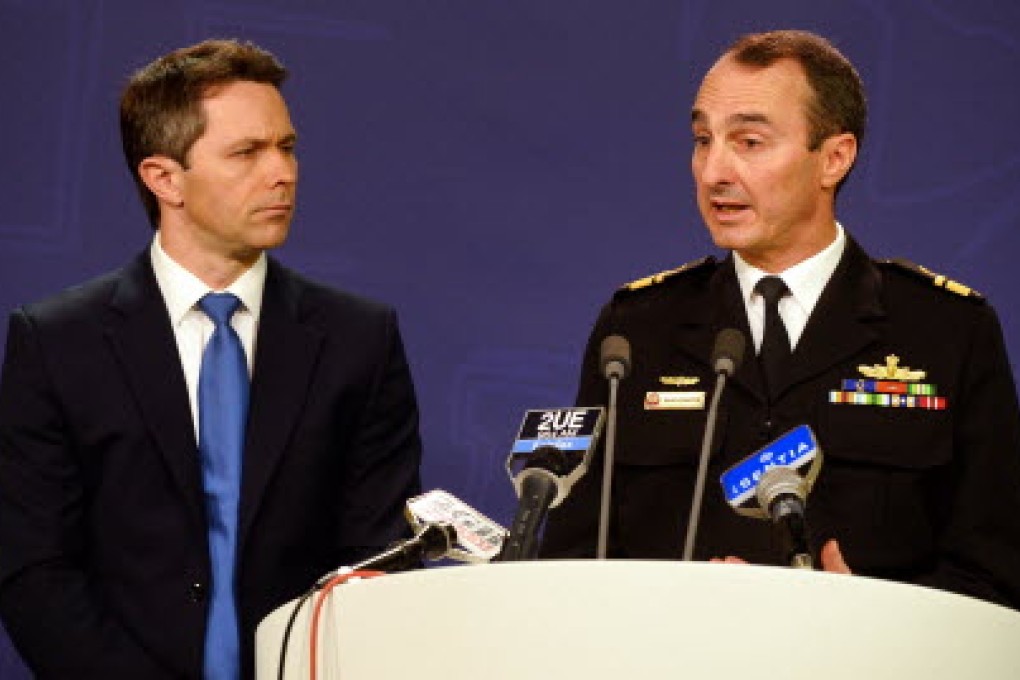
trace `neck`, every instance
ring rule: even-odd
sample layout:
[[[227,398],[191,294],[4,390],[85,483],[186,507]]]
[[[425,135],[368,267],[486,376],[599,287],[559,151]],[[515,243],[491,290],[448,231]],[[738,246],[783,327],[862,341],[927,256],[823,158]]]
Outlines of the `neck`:
[[[838,231],[834,220],[827,223],[824,227],[814,230],[811,237],[789,244],[781,244],[773,248],[758,250],[750,249],[736,251],[745,262],[754,267],[769,274],[780,274],[790,268],[816,255],[832,244],[837,239]]]
[[[255,264],[262,251],[253,250],[237,253],[220,253],[204,249],[188,241],[174,238],[172,231],[159,230],[160,245],[168,256],[215,291],[224,290]]]

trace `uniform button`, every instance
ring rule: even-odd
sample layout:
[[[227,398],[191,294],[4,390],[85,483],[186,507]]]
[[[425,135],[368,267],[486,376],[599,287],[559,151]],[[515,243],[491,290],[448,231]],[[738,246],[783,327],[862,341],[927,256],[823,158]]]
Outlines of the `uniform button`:
[[[198,582],[193,582],[189,588],[189,596],[192,602],[199,603],[204,602],[206,597],[207,591],[205,584]]]

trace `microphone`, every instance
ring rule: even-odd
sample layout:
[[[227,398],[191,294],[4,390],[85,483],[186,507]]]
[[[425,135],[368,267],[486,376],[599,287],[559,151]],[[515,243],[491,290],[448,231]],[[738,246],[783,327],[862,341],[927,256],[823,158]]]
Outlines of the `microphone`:
[[[608,536],[615,452],[617,405],[619,382],[629,374],[631,365],[631,351],[629,341],[621,335],[609,335],[600,344],[600,364],[603,376],[609,381],[609,390],[606,443],[604,449],[603,473],[596,554],[596,559],[605,559],[608,545]]]
[[[535,558],[537,554],[537,533],[549,509],[557,507],[568,495],[576,481],[587,472],[594,447],[601,429],[604,411],[601,407],[579,407],[575,408],[532,410],[527,411],[516,440],[506,462],[506,469],[519,498],[518,509],[502,550],[494,561],[509,561]]]
[[[355,571],[369,570],[386,572],[414,567],[423,559],[435,560],[445,556],[453,547],[457,539],[456,533],[452,525],[443,523],[426,523],[413,538],[404,540],[376,556],[367,559],[350,568]]]
[[[796,471],[786,467],[774,467],[765,472],[757,488],[756,496],[760,506],[767,510],[774,524],[782,526],[791,542],[791,547],[787,556],[787,561],[792,567],[812,569],[813,565],[807,541],[807,530],[805,514],[806,496],[805,481]]]
[[[456,546],[444,556],[461,562],[474,563],[488,562],[499,553],[508,532],[505,528],[446,491],[435,489],[407,501],[405,514],[413,529],[418,532],[425,523],[447,523],[452,525],[456,533]]]
[[[563,451],[553,446],[541,446],[533,451],[532,456],[514,481],[515,486],[518,490],[520,501],[498,561],[514,561],[536,559],[538,546],[537,537],[539,528],[553,502],[561,495],[558,490],[559,480],[569,473],[569,463]]]
[[[807,497],[822,467],[822,451],[809,425],[801,425],[790,430],[766,446],[735,464],[721,475],[720,480],[726,500],[737,513],[748,517],[769,520],[783,528],[792,545],[786,559],[791,566],[807,568],[813,567],[807,540],[806,509]]]
[[[613,335],[605,337],[600,346],[600,365],[602,369],[602,375],[607,379],[623,379],[629,374],[631,366],[631,353],[629,341],[620,335]]]
[[[719,404],[726,380],[736,372],[742,362],[746,343],[743,334],[736,329],[728,328],[720,331],[716,336],[711,356],[711,364],[716,376],[714,391],[707,414],[705,430],[703,436],[698,468],[682,558],[685,562],[691,560],[698,527],[711,448],[715,435]]]
[[[746,342],[744,335],[736,329],[729,328],[721,330],[716,338],[711,357],[711,364],[716,375],[721,373],[730,378],[742,363]]]

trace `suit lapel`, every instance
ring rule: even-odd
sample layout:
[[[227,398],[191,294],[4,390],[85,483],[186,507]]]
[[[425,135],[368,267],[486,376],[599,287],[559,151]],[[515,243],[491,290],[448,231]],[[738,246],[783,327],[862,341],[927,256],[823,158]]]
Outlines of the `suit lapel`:
[[[812,312],[792,358],[792,364],[780,389],[780,393],[829,369],[836,364],[857,353],[880,337],[880,330],[874,322],[885,316],[880,299],[880,274],[862,249],[848,236],[845,252]]]
[[[322,331],[301,322],[301,284],[291,275],[270,259],[264,291],[257,338],[242,477],[239,528],[239,555],[270,480],[281,459],[305,403],[322,342]]]
[[[702,298],[685,301],[684,308],[690,310],[689,315],[679,320],[674,336],[673,345],[678,351],[691,357],[711,369],[711,357],[716,337],[721,330],[728,328],[736,329],[742,333],[746,342],[743,361],[731,379],[731,385],[748,392],[760,401],[764,398],[763,385],[755,360],[749,325],[731,257],[721,263],[700,294]]]
[[[765,400],[763,380],[757,362],[745,306],[731,255],[724,262],[712,283],[712,298],[715,302],[713,320],[713,342],[716,334],[726,328],[732,328],[740,331],[745,339],[745,348],[743,360],[732,378],[733,384],[755,396],[760,402]]]
[[[180,490],[192,517],[204,531],[205,517],[200,465],[185,380],[168,313],[151,268],[147,251],[124,269],[110,302],[113,314],[106,328],[106,335],[125,373],[148,430],[174,481]]]

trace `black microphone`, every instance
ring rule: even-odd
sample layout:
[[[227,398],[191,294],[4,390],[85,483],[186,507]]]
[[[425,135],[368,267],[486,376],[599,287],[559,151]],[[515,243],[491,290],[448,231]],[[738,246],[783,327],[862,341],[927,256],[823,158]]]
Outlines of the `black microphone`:
[[[787,555],[787,563],[794,567],[812,569],[813,563],[808,546],[805,513],[807,490],[806,481],[794,469],[787,467],[774,467],[765,472],[758,483],[756,494],[759,506],[767,512],[774,523],[783,527],[790,542],[790,548]]]
[[[424,559],[434,560],[443,557],[454,548],[457,541],[457,535],[452,525],[444,523],[427,523],[412,538],[401,541],[380,554],[365,560],[350,568],[356,571],[361,570],[370,570],[387,572],[415,567]]]
[[[600,344],[600,363],[602,374],[609,382],[609,391],[606,438],[604,452],[603,476],[600,503],[600,508],[596,554],[596,559],[605,559],[607,551],[612,482],[614,465],[617,412],[617,403],[619,382],[629,374],[631,366],[631,350],[629,341],[621,335],[609,335]]]
[[[561,493],[562,480],[568,476],[576,466],[560,448],[546,445],[535,448],[530,455],[526,464],[514,480],[520,496],[518,508],[500,553],[493,561],[514,561],[536,559],[538,546],[538,531],[549,509]]]
[[[719,403],[728,377],[734,374],[742,362],[746,343],[743,333],[735,329],[729,328],[720,331],[716,337],[711,356],[711,364],[716,376],[714,391],[707,414],[705,430],[703,436],[696,481],[683,552],[683,561],[690,561],[692,557],[703,499],[709,457],[715,434]]]
[[[606,337],[602,342],[600,348],[600,364],[603,376],[607,379],[623,379],[629,374],[631,366],[631,352],[630,345],[627,339],[619,335],[612,335]]]
[[[603,407],[573,407],[531,410],[527,411],[506,463],[506,469],[520,500],[516,517],[496,561],[536,558],[538,530],[549,509],[559,506],[569,494],[573,486],[587,471],[602,427],[604,412]]]
[[[733,375],[742,362],[745,351],[746,343],[744,335],[736,329],[728,328],[720,331],[716,338],[711,357],[711,364],[716,375],[722,373],[729,377]]]

